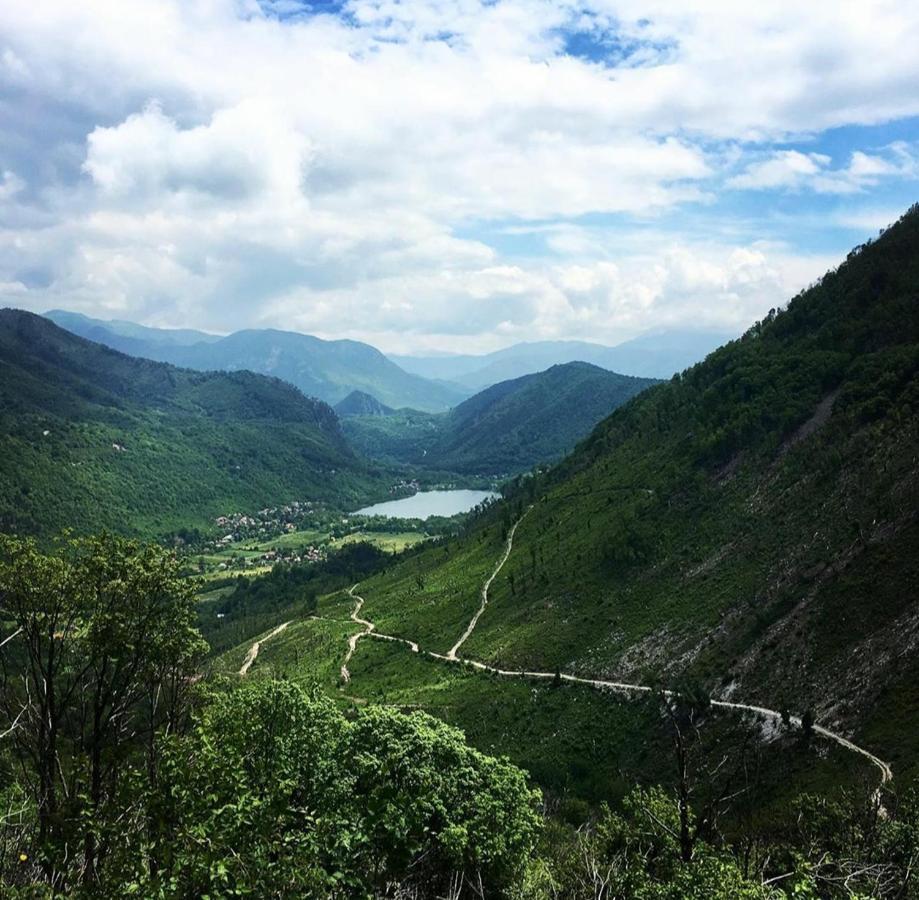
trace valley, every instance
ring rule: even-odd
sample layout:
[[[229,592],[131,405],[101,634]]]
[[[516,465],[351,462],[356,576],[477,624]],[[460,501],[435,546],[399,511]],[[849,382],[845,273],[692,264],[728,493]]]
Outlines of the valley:
[[[426,470],[457,472],[466,475],[505,477],[557,461],[585,437],[604,416],[654,384],[657,380],[626,376],[581,362],[573,362],[491,385],[443,414],[432,415],[409,409],[349,413],[342,417],[342,429],[358,451],[373,458]]]
[[[610,691],[627,695],[651,695],[655,688],[647,684],[625,683],[577,676],[559,671],[551,672],[508,670],[458,655],[458,651],[472,634],[487,605],[489,588],[507,562],[513,549],[514,534],[529,509],[510,528],[503,553],[481,588],[481,604],[462,634],[446,655],[421,648],[412,640],[380,632],[372,621],[360,616],[366,600],[355,593],[358,585],[351,586],[346,593],[355,605],[348,618],[363,629],[349,635],[346,653],[340,669],[342,685],[350,684],[351,678],[348,666],[362,637],[406,645],[411,652],[425,655],[436,661],[461,664],[480,672],[511,678],[583,685],[603,691]],[[750,717],[762,727],[771,722],[777,728],[804,728],[801,717],[760,706],[734,701],[711,699],[710,706],[716,710],[726,710]],[[868,761],[877,771],[879,779],[877,793],[894,778],[890,765],[871,752],[821,725],[814,723],[809,726],[815,734]],[[247,652],[239,674],[245,676],[258,655],[261,646],[285,630],[290,623],[285,622],[252,644]],[[660,688],[663,698],[674,696],[674,692]],[[311,621],[322,622],[322,616],[312,616]]]
[[[29,490],[2,509],[14,528],[51,540],[58,516],[165,542],[209,648],[194,677],[236,697],[288,684],[352,718],[384,708],[457,726],[476,752],[498,755],[524,771],[568,828],[588,827],[604,804],[627,807],[637,784],[650,783],[677,799],[682,847],[692,845],[690,793],[701,789],[718,808],[724,843],[780,840],[799,799],[855,791],[883,822],[896,817],[899,800],[919,778],[919,749],[911,723],[919,629],[915,590],[919,582],[919,482],[916,478],[918,334],[913,289],[919,266],[919,215],[914,211],[808,291],[668,382],[622,376],[584,363],[569,363],[494,385],[442,413],[390,407],[369,393],[351,392],[335,410],[276,380],[249,373],[200,373],[130,357],[70,335],[36,316],[4,312],[5,442],[17,450],[5,472],[7,498],[28,479]],[[90,464],[73,443],[23,441],[24,426],[47,438],[76,431],[116,436],[107,462]],[[232,461],[226,472],[193,486],[181,465],[151,463],[162,446],[177,459],[202,453]],[[84,466],[122,499],[75,511]],[[136,515],[141,491],[174,492],[176,507],[157,503],[155,521]],[[70,482],[25,475],[51,463],[67,471]],[[156,475],[146,484],[122,464],[136,459]],[[270,466],[262,462],[280,440],[287,449]],[[227,448],[249,440],[248,455]]]

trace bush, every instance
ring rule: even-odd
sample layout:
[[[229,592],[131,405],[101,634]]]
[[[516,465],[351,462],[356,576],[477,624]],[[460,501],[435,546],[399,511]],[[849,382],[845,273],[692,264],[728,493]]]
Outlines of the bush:
[[[437,896],[453,880],[487,883],[491,896],[499,896],[521,876],[538,834],[537,794],[527,788],[523,773],[508,763],[484,755],[466,745],[462,733],[424,714],[409,715],[371,707],[349,722],[328,699],[285,682],[268,682],[244,687],[216,700],[204,713],[190,737],[173,743],[167,755],[164,804],[158,812],[157,838],[148,857],[157,864],[133,877],[142,896],[184,897],[210,895],[369,897],[385,892],[395,883],[410,882],[420,896]]]

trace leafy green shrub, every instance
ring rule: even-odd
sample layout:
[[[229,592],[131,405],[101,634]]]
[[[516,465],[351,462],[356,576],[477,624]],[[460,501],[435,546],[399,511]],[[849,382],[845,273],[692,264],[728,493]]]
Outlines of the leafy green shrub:
[[[348,721],[328,699],[276,680],[247,686],[217,699],[204,712],[190,737],[172,742],[166,757],[162,804],[157,810],[157,837],[141,870],[133,872],[134,889],[144,896],[274,896],[369,897],[385,893],[392,884],[409,882],[425,896],[433,896],[452,881],[488,884],[490,896],[499,896],[520,877],[535,843],[538,828],[537,795],[527,788],[523,773],[506,762],[483,755],[466,745],[462,733],[425,715],[370,708]]]

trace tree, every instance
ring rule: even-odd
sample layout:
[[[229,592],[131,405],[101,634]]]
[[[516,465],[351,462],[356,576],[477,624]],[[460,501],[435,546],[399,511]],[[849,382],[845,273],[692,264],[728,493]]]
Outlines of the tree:
[[[808,708],[804,712],[801,718],[801,728],[805,741],[809,741],[812,737],[814,732],[814,727],[816,720],[815,715],[812,709]]]
[[[701,840],[697,842],[692,863],[682,861],[678,834],[680,814],[675,801],[661,788],[636,788],[624,799],[621,811],[613,812],[603,806],[596,818],[573,833],[566,833],[560,823],[549,823],[537,863],[531,869],[525,886],[518,896],[523,900],[546,900],[559,897],[604,900],[615,898],[640,898],[644,900],[773,900],[777,895],[759,883],[745,878],[734,858]]]
[[[751,768],[748,754],[751,738],[751,731],[739,722],[732,727],[704,728],[711,709],[711,698],[700,684],[689,682],[672,691],[658,690],[656,699],[665,716],[672,743],[676,768],[676,782],[678,825],[673,832],[678,839],[681,859],[686,864],[693,860],[699,840],[713,841],[717,835],[721,816],[735,798],[747,791]]]
[[[0,649],[0,711],[4,715],[12,752],[24,774],[24,783],[34,805],[37,822],[30,857],[39,859],[45,880],[62,889],[76,877],[88,885],[97,881],[106,855],[117,836],[116,818],[127,820],[121,791],[134,769],[143,768],[155,785],[157,765],[156,734],[180,728],[188,708],[193,674],[206,646],[196,630],[193,585],[180,577],[175,556],[163,549],[105,535],[66,542],[49,555],[41,553],[33,542],[0,537],[0,621],[11,622],[12,633]]]

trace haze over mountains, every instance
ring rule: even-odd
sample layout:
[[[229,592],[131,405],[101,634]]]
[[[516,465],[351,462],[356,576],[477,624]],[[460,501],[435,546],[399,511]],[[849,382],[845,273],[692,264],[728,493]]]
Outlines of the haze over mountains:
[[[571,362],[586,362],[617,373],[639,377],[665,379],[699,361],[716,348],[737,335],[728,331],[660,331],[646,334],[612,347],[581,341],[547,341],[522,343],[484,355],[390,356],[406,370],[425,377],[449,381],[477,391],[496,383],[547,369],[551,366]]]
[[[385,406],[437,412],[451,408],[474,393],[492,385],[570,362],[587,362],[616,373],[638,377],[666,378],[698,361],[734,335],[709,331],[672,331],[647,334],[614,347],[576,341],[549,341],[518,344],[483,356],[389,357],[367,344],[349,340],[327,341],[309,335],[273,329],[249,329],[223,337],[198,331],[150,328],[123,321],[105,321],[62,310],[51,310],[45,316],[74,333],[130,354],[200,370],[231,370],[246,369],[283,378],[307,393],[334,405],[356,390],[369,394]]]
[[[272,329],[240,331],[225,337],[202,335],[200,340],[194,341],[199,332],[173,332],[167,329],[150,329],[127,323],[107,322],[55,309],[47,314],[48,318],[74,333],[130,354],[199,370],[248,370],[277,377],[289,382],[305,393],[331,404],[339,402],[355,389],[370,393],[383,403],[393,407],[407,406],[428,411],[443,411],[461,400],[469,393],[461,388],[440,384],[406,372],[370,345],[348,340],[326,341],[309,335]]]

